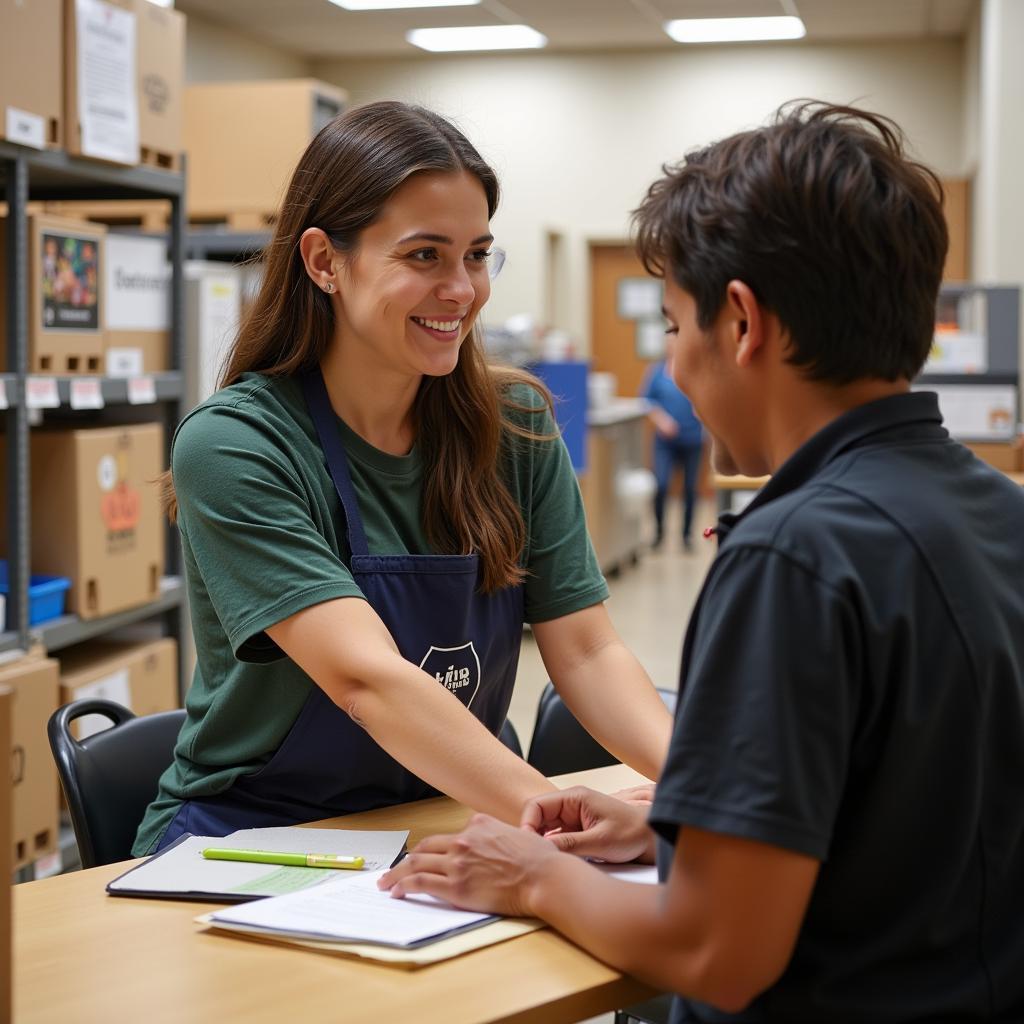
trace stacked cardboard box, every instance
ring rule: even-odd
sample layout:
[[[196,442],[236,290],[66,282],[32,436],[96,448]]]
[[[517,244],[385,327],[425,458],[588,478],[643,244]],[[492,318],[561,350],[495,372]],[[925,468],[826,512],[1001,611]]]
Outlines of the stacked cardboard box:
[[[0,666],[0,686],[12,690],[11,717],[11,745],[7,748],[13,777],[12,810],[12,860],[14,868],[19,868],[57,849],[58,835],[58,804],[59,782],[47,738],[47,722],[58,706],[59,674],[58,663],[36,653]]]
[[[164,467],[165,458],[162,427],[158,423],[88,429],[32,431],[31,443],[31,566],[34,573],[69,577],[68,611],[88,620],[154,601],[159,595],[165,560],[165,532],[156,479]],[[0,542],[6,536],[0,507]],[[0,446],[0,473],[5,468]]]

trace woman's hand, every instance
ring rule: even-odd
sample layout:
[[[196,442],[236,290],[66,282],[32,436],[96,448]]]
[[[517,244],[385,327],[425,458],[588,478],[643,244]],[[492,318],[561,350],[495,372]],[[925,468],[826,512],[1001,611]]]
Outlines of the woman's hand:
[[[632,803],[582,787],[573,788],[532,798],[525,805],[521,821],[523,827],[543,836],[560,850],[582,856],[620,863],[641,860],[654,862],[654,837],[646,822],[648,802]]]

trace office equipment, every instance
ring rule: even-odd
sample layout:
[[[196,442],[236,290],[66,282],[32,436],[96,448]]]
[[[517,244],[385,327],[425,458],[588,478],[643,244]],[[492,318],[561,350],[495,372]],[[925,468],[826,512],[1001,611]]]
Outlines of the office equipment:
[[[164,850],[108,883],[107,890],[113,896],[135,896],[234,903],[291,893],[321,884],[338,875],[330,868],[280,865],[275,863],[207,859],[202,855],[205,849],[215,847],[264,852],[278,855],[297,854],[304,858],[311,848],[325,854],[352,856],[357,851],[371,872],[389,868],[401,854],[408,836],[407,830],[359,831],[282,826],[239,830],[226,837],[185,836]]]
[[[172,761],[174,745],[185,717],[184,709],[138,717],[121,705],[109,700],[85,699],[60,708],[50,717],[47,729],[50,745],[67,802],[83,865],[87,868],[128,858],[145,809],[156,794],[159,776]],[[89,714],[105,715],[114,726],[79,741],[71,734],[72,721]]]
[[[14,964],[15,1021],[117,1021],[138,1018],[153,1024],[185,1020],[238,1020],[250,1024],[281,1024],[281,1019],[414,1021],[418,1024],[495,1024],[499,1022],[581,1020],[652,996],[652,989],[612,969],[547,928],[434,965],[428,970],[384,970],[379,964],[332,956],[311,956],[276,943],[232,940],[196,928],[195,914],[220,908],[158,900],[110,899],[103,886],[130,865],[102,866],[14,887],[14,920],[19,952]],[[450,799],[438,798],[330,820],[324,824],[353,829],[410,829],[410,846],[433,834],[461,829],[473,812]],[[557,780],[560,786],[583,784],[608,793],[640,783],[642,777],[626,767],[618,766]]]

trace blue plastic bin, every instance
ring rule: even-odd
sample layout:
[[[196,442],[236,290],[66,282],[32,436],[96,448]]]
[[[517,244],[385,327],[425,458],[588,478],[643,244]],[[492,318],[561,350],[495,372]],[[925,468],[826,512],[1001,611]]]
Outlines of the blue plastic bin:
[[[29,594],[29,625],[34,626],[58,617],[64,614],[66,594],[72,583],[68,578],[58,576],[32,575],[30,579]],[[6,560],[0,560],[0,594],[8,596],[8,573]]]

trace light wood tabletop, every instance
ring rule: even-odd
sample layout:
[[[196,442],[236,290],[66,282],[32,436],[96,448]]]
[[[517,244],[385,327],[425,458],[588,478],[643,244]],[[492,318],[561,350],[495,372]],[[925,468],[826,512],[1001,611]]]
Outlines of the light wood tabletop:
[[[215,904],[106,896],[104,886],[134,862],[124,862],[14,886],[14,1019],[21,1024],[100,1024],[214,1021],[218,1024],[268,1024],[358,1021],[463,1024],[490,1022],[561,1024],[582,1019],[650,997],[651,989],[607,966],[547,929],[414,971],[215,934],[192,921],[197,915],[215,909]],[[459,830],[472,812],[443,798],[319,822],[324,827],[411,829],[410,847],[427,834]],[[632,769],[617,766],[560,778],[559,785],[582,783],[607,792],[644,782]]]

